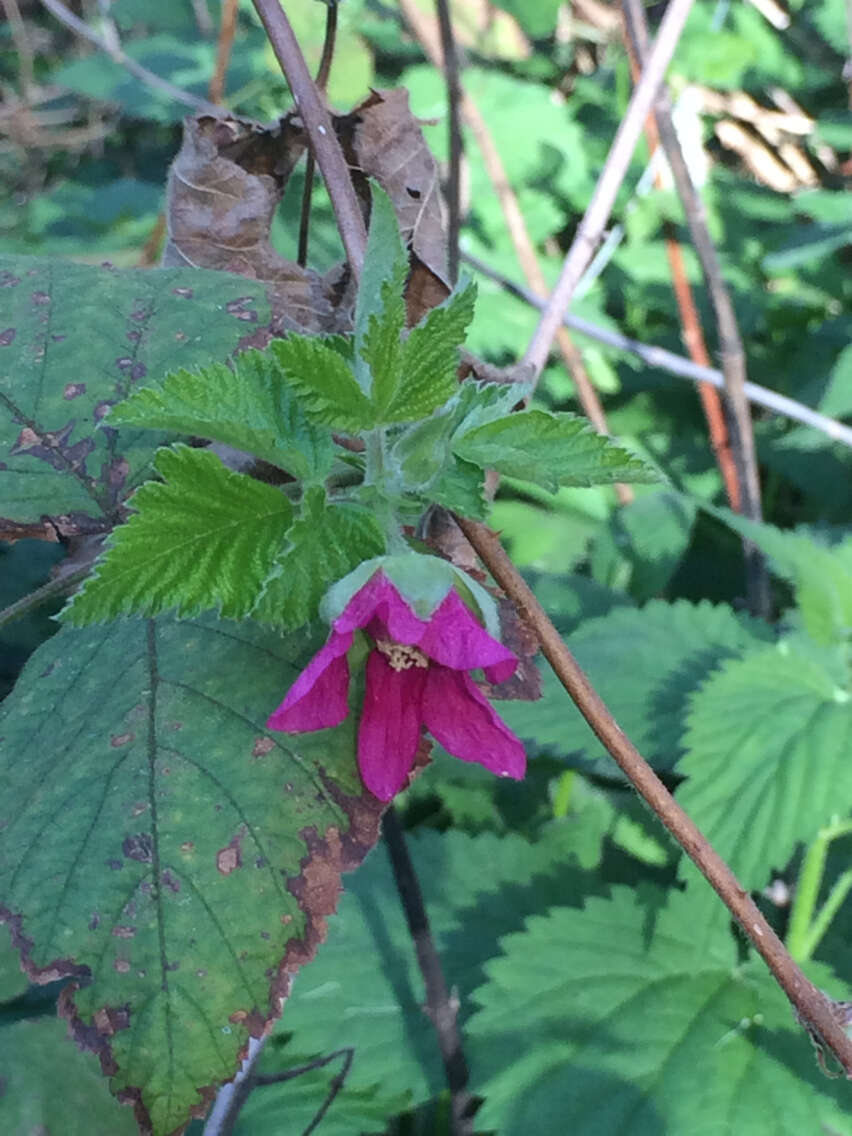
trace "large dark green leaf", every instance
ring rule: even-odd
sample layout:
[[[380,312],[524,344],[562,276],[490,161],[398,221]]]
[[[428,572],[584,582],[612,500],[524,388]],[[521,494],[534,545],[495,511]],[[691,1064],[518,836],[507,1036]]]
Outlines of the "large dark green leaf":
[[[151,431],[98,429],[110,406],[130,393],[136,384],[159,380],[166,372],[223,359],[270,317],[264,286],[232,275],[192,269],[130,271],[21,257],[5,257],[0,262],[0,518],[26,523],[45,515],[55,517],[65,532],[107,525],[118,505],[143,478],[161,437]]]
[[[33,655],[0,718],[0,913],[16,930],[31,977],[40,982],[67,975],[92,981],[62,995],[77,1038],[97,1049],[117,1091],[136,1101],[137,1111],[158,1136],[171,1133],[208,1102],[215,1083],[233,1075],[240,1047],[279,1011],[293,969],[310,958],[337,901],[340,870],[355,865],[376,837],[379,804],[363,793],[356,765],[352,719],[336,730],[298,736],[265,733],[264,722],[295,677],[313,643],[213,620],[182,623],[129,621],[98,629],[63,630]]]

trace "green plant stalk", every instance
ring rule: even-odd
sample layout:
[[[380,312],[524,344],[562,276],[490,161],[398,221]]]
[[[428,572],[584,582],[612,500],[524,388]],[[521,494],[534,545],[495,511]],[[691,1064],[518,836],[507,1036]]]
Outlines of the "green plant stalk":
[[[847,896],[852,888],[852,868],[843,873],[835,883],[824,904],[814,919],[804,943],[803,961],[810,959],[815,952]]]
[[[837,900],[838,889],[850,873],[846,873],[837,882],[819,915],[815,917],[816,905],[824,874],[829,845],[834,839],[852,833],[852,821],[834,821],[820,830],[805,855],[797,884],[787,936],[786,945],[791,955],[796,961],[805,962],[811,957],[852,884],[852,879]]]

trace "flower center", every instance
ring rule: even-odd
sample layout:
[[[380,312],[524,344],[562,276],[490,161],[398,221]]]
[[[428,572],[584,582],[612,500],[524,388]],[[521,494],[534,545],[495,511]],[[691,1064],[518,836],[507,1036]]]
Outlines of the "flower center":
[[[421,668],[427,668],[429,664],[427,657],[415,646],[400,644],[386,639],[376,639],[375,644],[376,648],[385,655],[391,668],[397,672],[410,669],[414,667]]]

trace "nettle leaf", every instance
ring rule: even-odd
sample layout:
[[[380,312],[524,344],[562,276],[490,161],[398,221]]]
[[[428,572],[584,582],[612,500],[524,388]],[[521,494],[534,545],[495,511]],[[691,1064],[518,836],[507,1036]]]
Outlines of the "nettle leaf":
[[[380,1086],[383,1094],[410,1092],[413,1106],[429,1099],[446,1086],[432,1025],[422,1010],[424,1000],[423,981],[383,844],[348,882],[337,916],[330,922],[328,939],[296,984],[281,1028],[294,1034],[287,1048],[291,1065],[343,1046],[353,1046],[356,1056],[345,1085],[351,1090]],[[451,830],[413,835],[408,841],[447,981],[458,994],[462,1024],[471,1012],[470,994],[483,979],[483,964],[496,953],[499,936],[521,927],[526,916],[555,901],[580,903],[586,889],[599,890],[593,878],[567,863],[563,840],[543,837],[534,844],[516,835],[502,837],[486,834],[475,837]]]
[[[158,452],[155,466],[165,481],[145,483],[131,501],[136,512],[112,533],[108,550],[96,564],[95,570],[65,608],[63,618],[75,625],[112,619],[120,615],[137,614],[155,615],[171,609],[183,617],[214,609],[227,618],[242,618],[250,612],[283,544],[294,513],[290,503],[280,490],[225,468],[215,453],[179,445]]]
[[[846,683],[842,688],[830,670],[831,662],[784,643],[726,663],[692,698],[685,738],[687,753],[676,768],[689,779],[677,792],[678,799],[747,888],[765,886],[772,868],[780,869],[790,858],[798,841],[809,841],[832,815],[845,815],[852,806],[852,765],[848,759],[852,742],[852,704]]]
[[[389,196],[373,182],[372,187],[372,206],[367,247],[356,304],[355,322],[356,370],[363,389],[369,392],[380,417],[386,411],[396,392],[400,380],[401,337],[406,319],[405,284],[409,269],[407,253],[400,236],[398,221]]]
[[[612,443],[609,439],[595,433],[584,419],[567,412],[553,414],[540,410],[528,410],[478,427],[454,439],[454,453],[484,469],[494,469],[501,473],[538,484],[554,493],[560,485],[587,486],[617,482],[651,482],[659,480],[659,475],[641,459]]]
[[[701,888],[690,887],[685,894],[671,892],[666,909],[657,914],[642,905],[635,891],[618,887],[611,899],[589,899],[582,910],[558,908],[529,919],[526,930],[502,940],[503,956],[487,964],[488,982],[474,993],[481,1008],[469,1023],[465,1049],[472,1067],[471,1088],[486,1100],[477,1114],[477,1128],[514,1136],[535,1132],[578,1131],[587,1136],[636,1136],[664,1132],[669,1136],[797,1136],[827,1130],[850,1134],[852,1126],[842,1110],[842,1091],[819,1073],[808,1037],[795,1025],[788,1001],[758,959],[741,966],[724,918],[699,937],[694,932],[705,911]]]
[[[423,321],[412,329],[402,346],[400,357],[401,374],[398,391],[381,420],[389,423],[408,421],[425,417],[452,397],[458,387],[459,347],[464,340],[466,330],[472,319],[476,293],[476,285],[469,281],[462,289],[456,291],[440,305],[431,309]]]
[[[764,623],[736,615],[728,606],[676,601],[673,605],[654,600],[640,610],[621,606],[604,616],[584,621],[570,636],[571,650],[626,734],[655,769],[670,770],[683,751],[682,739],[690,697],[699,684],[726,660],[736,657],[770,639],[772,632]],[[586,759],[604,762],[607,774],[615,771],[614,764],[549,667],[542,666],[543,698],[535,703],[512,701],[501,705],[501,713],[512,728],[539,750],[564,757],[580,751]]]
[[[848,538],[835,546],[829,546],[814,537],[799,531],[785,531],[764,523],[755,522],[726,510],[702,506],[726,525],[751,540],[767,554],[776,573],[793,584],[796,590],[796,599],[807,631],[816,642],[826,644],[843,641],[852,636],[852,538]]]
[[[456,395],[450,405],[454,418],[456,436],[460,437],[481,425],[504,418],[510,414],[515,406],[522,402],[531,392],[533,383],[529,382],[507,383],[487,383],[467,379],[460,384]]]
[[[160,386],[139,390],[109,412],[109,425],[129,425],[167,430],[208,439],[248,452],[306,481],[321,480],[330,470],[334,455],[334,445],[329,430],[311,423],[291,388],[280,377],[270,357],[258,351],[241,352],[231,367],[216,363],[193,372],[182,370],[168,375]]]
[[[112,1136],[132,1136],[139,1131],[131,1112],[111,1097],[96,1056],[82,1052],[74,1045],[69,1043],[67,1025],[53,1018],[40,1017],[34,1020],[24,1020],[0,1025],[0,1066],[3,1070],[3,1091],[0,1095],[0,1125],[5,1132],[28,1136],[40,1133],[60,1133],[64,1136],[90,1136],[94,1133],[108,1133]]]
[[[297,393],[311,421],[345,432],[355,432],[371,428],[375,423],[375,411],[370,400],[361,388],[349,364],[341,353],[315,337],[292,334],[285,339],[273,340],[268,349],[287,381]]]
[[[360,505],[328,502],[322,489],[314,488],[306,493],[299,516],[288,532],[289,547],[277,558],[251,614],[259,622],[281,627],[298,627],[316,618],[320,600],[331,584],[340,579],[364,561],[384,552],[384,538],[372,514]]]
[[[134,1103],[140,1127],[161,1136],[172,1133],[209,1105],[216,1083],[234,1075],[242,1047],[278,1014],[293,970],[311,958],[339,893],[339,873],[356,865],[376,838],[380,806],[362,788],[356,763],[354,715],[335,730],[295,736],[265,733],[264,722],[318,644],[304,636],[285,638],[252,625],[221,622],[212,618],[190,621],[125,621],[104,628],[64,629],[35,653],[1,712],[0,919],[12,923],[30,976],[43,983],[68,975],[77,980],[62,995],[61,1009],[80,1043],[96,1049],[117,1093]]]
[[[25,257],[0,257],[0,336],[4,345],[0,365],[0,517],[25,524],[43,516],[58,517],[64,532],[85,531],[108,525],[121,501],[143,480],[162,436],[129,428],[96,430],[112,404],[126,397],[141,380],[153,381],[169,371],[203,365],[234,351],[253,325],[269,322],[269,306],[264,285],[228,274],[192,269],[123,270]]]

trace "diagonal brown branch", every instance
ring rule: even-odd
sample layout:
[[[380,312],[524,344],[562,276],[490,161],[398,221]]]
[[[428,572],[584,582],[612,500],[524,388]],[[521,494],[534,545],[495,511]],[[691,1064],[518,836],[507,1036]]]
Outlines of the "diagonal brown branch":
[[[852,1079],[852,1042],[835,1013],[836,1006],[805,977],[752,899],[730,869],[627,738],[561,638],[550,619],[501,546],[497,535],[483,524],[456,517],[460,527],[488,570],[538,637],[542,653],[591,728],[636,789],[716,891],[765,962],[795,1008],[803,1024],[834,1053],[848,1077]]]

